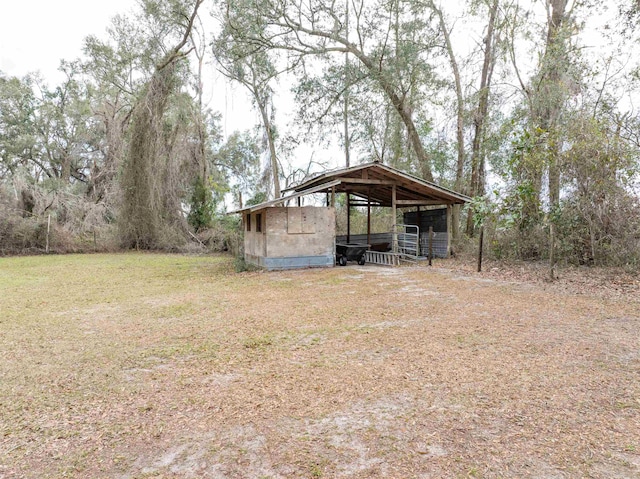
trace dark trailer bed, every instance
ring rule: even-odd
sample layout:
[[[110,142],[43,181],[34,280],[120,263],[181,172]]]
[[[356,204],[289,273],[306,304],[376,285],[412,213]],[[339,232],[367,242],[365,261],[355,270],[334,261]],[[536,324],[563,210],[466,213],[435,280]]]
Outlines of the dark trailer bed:
[[[336,243],[336,260],[339,265],[346,267],[347,261],[357,261],[359,265],[365,265],[365,253],[371,246],[367,244],[347,243]]]

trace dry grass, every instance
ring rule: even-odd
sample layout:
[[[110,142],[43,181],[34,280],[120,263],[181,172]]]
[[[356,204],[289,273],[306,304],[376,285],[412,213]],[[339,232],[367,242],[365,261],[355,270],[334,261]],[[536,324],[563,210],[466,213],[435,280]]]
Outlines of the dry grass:
[[[450,269],[452,263],[437,263],[449,269],[425,267],[390,269],[367,266],[275,273],[232,274],[227,258],[130,254],[0,259],[0,478],[142,478],[146,477],[267,478],[329,478],[586,477],[619,478],[640,477],[640,302],[637,293],[592,295],[534,281],[510,282]]]

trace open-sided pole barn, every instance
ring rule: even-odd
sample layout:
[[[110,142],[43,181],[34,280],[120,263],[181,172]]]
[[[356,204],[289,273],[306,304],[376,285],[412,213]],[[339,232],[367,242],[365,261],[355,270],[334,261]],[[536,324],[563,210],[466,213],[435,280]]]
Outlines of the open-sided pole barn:
[[[451,213],[453,204],[462,204],[469,201],[468,197],[388,166],[375,162],[343,169],[325,172],[287,190],[283,197],[235,211],[243,215],[245,260],[268,269],[286,269],[319,266],[333,266],[335,262],[336,229],[335,224],[335,196],[339,193],[346,194],[347,214],[347,232],[345,240],[347,244],[359,243],[374,244],[371,230],[370,213],[372,207],[390,207],[393,218],[397,218],[397,210],[402,209],[415,209],[417,221],[410,233],[406,225],[397,225],[389,234],[389,252],[382,248],[377,248],[367,254],[367,260],[384,264],[394,264],[403,254],[418,256],[420,240],[420,209],[432,209],[438,206],[446,208],[446,239],[445,254],[450,253],[451,237]],[[350,211],[353,206],[367,207],[367,237],[351,235]],[[327,206],[299,206],[299,197],[324,192],[327,196]],[[416,233],[415,250],[407,251],[410,239]],[[298,206],[284,206],[297,199]]]

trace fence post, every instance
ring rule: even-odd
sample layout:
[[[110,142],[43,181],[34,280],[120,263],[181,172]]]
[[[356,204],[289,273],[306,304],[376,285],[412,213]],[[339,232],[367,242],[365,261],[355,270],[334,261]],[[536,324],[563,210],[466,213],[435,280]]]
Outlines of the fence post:
[[[553,221],[552,219],[550,223],[549,242],[549,266],[550,264],[549,273],[549,278],[551,281],[555,281],[555,271],[554,273],[556,259],[555,256],[555,230]]]
[[[428,265],[432,267],[433,249],[433,226],[429,226],[428,241]]]
[[[482,264],[483,244],[484,226],[480,226],[479,239],[479,244],[478,257],[477,272],[481,272]]]
[[[50,232],[51,214],[49,214],[48,217],[47,227],[46,242],[46,246],[45,251],[48,255],[49,251],[49,240]]]

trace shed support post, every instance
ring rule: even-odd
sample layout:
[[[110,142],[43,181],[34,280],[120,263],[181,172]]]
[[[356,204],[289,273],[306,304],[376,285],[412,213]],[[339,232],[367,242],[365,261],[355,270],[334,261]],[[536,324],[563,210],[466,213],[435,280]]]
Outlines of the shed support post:
[[[335,207],[335,187],[334,185],[331,189],[331,200],[330,205],[331,207]]]
[[[371,237],[371,207],[370,192],[371,188],[369,187],[367,190],[367,244],[371,245],[370,235]]]
[[[347,197],[346,199],[347,213],[347,243],[350,243],[351,217],[350,193],[348,192],[346,193]]]
[[[452,248],[452,205],[448,204],[446,208],[446,213],[447,235],[447,242],[446,255],[448,259],[451,256]]]
[[[418,206],[416,212],[416,221],[418,228],[417,250],[416,255],[420,256],[421,251],[420,250],[420,232],[422,231],[421,214],[421,210],[420,206]]]
[[[392,186],[392,212],[393,226],[392,251],[396,254],[398,251],[398,238],[396,222],[397,220],[397,193],[396,186],[395,182]]]

